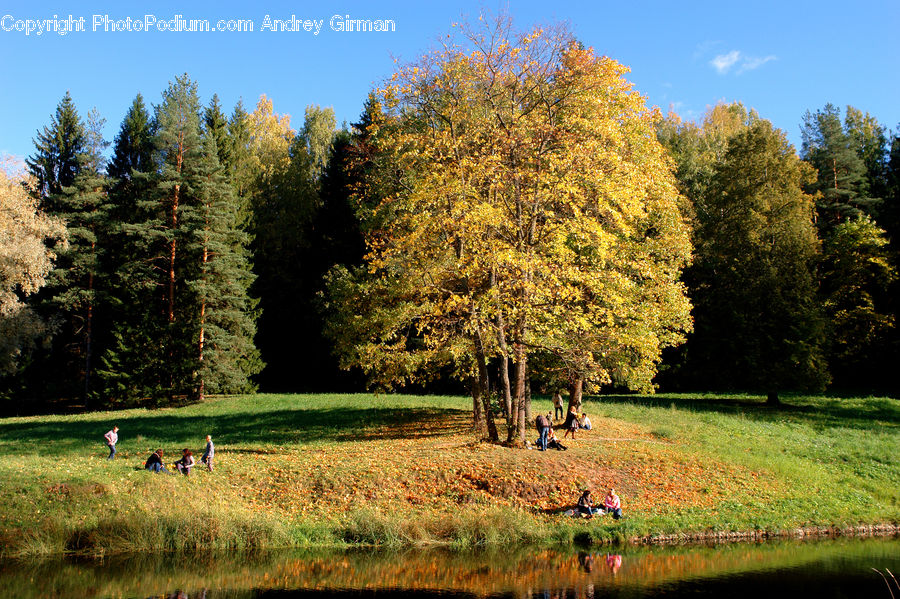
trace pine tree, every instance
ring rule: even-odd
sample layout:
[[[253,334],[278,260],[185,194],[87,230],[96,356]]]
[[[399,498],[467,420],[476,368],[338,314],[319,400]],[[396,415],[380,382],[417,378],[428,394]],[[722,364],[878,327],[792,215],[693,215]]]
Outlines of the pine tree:
[[[817,207],[819,230],[827,233],[835,224],[867,214],[875,217],[879,199],[870,196],[865,162],[859,154],[857,146],[842,124],[839,109],[828,103],[825,108],[813,114],[807,111],[801,131],[802,137],[802,150],[801,157],[818,171],[818,179],[806,187],[809,193],[821,192]]]
[[[52,301],[64,316],[66,323],[65,335],[57,342],[72,341],[64,344],[71,354],[78,357],[84,367],[74,369],[80,376],[60,377],[71,381],[83,379],[83,398],[89,402],[91,396],[97,331],[107,327],[96,327],[97,312],[105,310],[105,299],[109,286],[109,276],[104,270],[103,258],[110,238],[109,205],[107,190],[107,180],[103,173],[105,161],[102,154],[108,144],[101,136],[105,122],[94,109],[89,112],[84,151],[78,157],[79,171],[71,186],[63,188],[56,200],[62,211],[57,214],[67,222],[69,234],[69,245],[66,251],[60,253],[54,278]]]
[[[224,168],[227,175],[230,171],[230,158],[232,150],[228,132],[228,119],[222,111],[218,96],[214,94],[209,106],[205,108],[204,112],[203,127],[206,134],[212,136],[215,142],[218,160],[219,164]]]
[[[845,130],[850,140],[851,147],[863,162],[866,172],[866,185],[870,196],[878,200],[878,212],[880,216],[882,203],[886,193],[887,143],[885,129],[873,116],[851,106],[847,106],[845,117]]]
[[[154,362],[163,351],[159,346],[162,336],[153,316],[158,313],[158,277],[153,265],[149,233],[156,211],[156,204],[146,201],[151,188],[155,167],[153,160],[153,122],[139,93],[126,113],[114,142],[113,157],[106,170],[110,178],[110,214],[112,225],[104,269],[113,276],[109,295],[110,337],[98,370],[102,383],[101,397],[110,403],[122,403],[153,396],[157,387],[158,372],[165,366]]]
[[[248,232],[251,228],[252,207],[250,201],[251,189],[254,178],[250,167],[251,159],[251,133],[249,123],[249,115],[243,107],[243,102],[239,101],[235,107],[227,125],[228,161],[224,164],[239,204],[237,218],[238,228]]]
[[[150,116],[146,108],[141,94],[137,94],[123,120],[120,129],[114,141],[113,157],[108,166],[107,173],[110,178],[117,180],[118,184],[131,180],[135,171],[146,173],[152,170],[152,141],[153,127]]]
[[[237,228],[238,202],[224,169],[219,163],[214,131],[208,128],[203,139],[203,152],[194,174],[196,181],[191,187],[196,200],[186,213],[185,224],[191,231],[185,251],[193,256],[194,266],[185,275],[186,286],[195,297],[197,314],[196,395],[200,400],[208,393],[228,393],[247,392],[254,388],[249,378],[262,369],[262,363],[253,342],[256,330],[256,301],[250,298],[249,289],[253,279],[247,254],[248,236]]]
[[[191,396],[193,391],[191,378],[196,371],[193,335],[196,321],[191,309],[195,303],[183,287],[182,272],[191,266],[189,257],[181,254],[189,235],[181,219],[192,200],[193,172],[203,153],[200,131],[200,108],[195,84],[184,74],[169,84],[155,113],[152,143],[153,172],[142,174],[131,168],[132,190],[137,192],[121,198],[131,203],[131,219],[122,225],[122,238],[127,250],[127,259],[120,269],[120,281],[129,287],[129,297],[134,302],[127,308],[127,318],[116,327],[114,347],[104,359],[104,373],[111,401],[157,403]],[[136,102],[123,130],[143,121]],[[123,151],[128,139],[142,157],[144,148],[136,138],[122,134]]]
[[[895,253],[900,257],[900,124],[898,130],[891,137],[890,147],[887,161],[885,181],[886,187],[885,202],[882,208],[879,223],[886,231],[895,249]]]
[[[37,152],[26,160],[28,171],[36,180],[36,192],[43,201],[45,210],[53,211],[57,208],[53,203],[52,197],[61,193],[64,188],[72,185],[79,170],[78,156],[83,153],[86,141],[84,127],[68,90],[57,108],[49,126],[38,132],[34,144]]]
[[[60,397],[80,396],[87,401],[91,387],[94,347],[94,320],[97,297],[95,278],[98,274],[102,244],[99,240],[105,226],[106,183],[101,173],[104,167],[102,154],[106,145],[100,132],[104,123],[94,110],[90,115],[90,128],[86,130],[68,91],[57,108],[49,127],[45,127],[35,142],[36,154],[27,160],[29,170],[38,182],[36,192],[46,212],[66,222],[69,232],[69,245],[65,248],[58,248],[58,258],[49,277],[47,286],[33,299],[43,316],[57,324],[52,344],[38,356],[28,375],[32,392]],[[49,369],[60,375],[48,378],[42,374]]]
[[[255,332],[255,303],[246,292],[252,282],[247,251],[247,236],[236,227],[239,206],[216,147],[216,133],[225,131],[212,108],[212,123],[201,134],[201,117],[196,85],[185,74],[170,84],[156,110],[153,163],[157,166],[144,193],[134,200],[136,219],[122,228],[130,253],[123,280],[131,281],[139,296],[127,324],[116,330],[116,349],[107,354],[105,375],[112,390],[131,400],[157,402],[203,397],[207,393],[249,391],[254,387],[248,378],[260,370],[259,355],[252,342]]]

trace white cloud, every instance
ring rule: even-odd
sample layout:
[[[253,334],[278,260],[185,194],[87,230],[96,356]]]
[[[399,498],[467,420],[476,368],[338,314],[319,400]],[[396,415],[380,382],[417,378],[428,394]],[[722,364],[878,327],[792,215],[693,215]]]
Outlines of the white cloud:
[[[763,57],[748,56],[737,50],[733,50],[725,54],[721,54],[714,57],[709,63],[720,75],[726,75],[736,64],[741,63],[735,74],[739,75],[744,72],[757,69],[766,63],[773,60],[777,60],[776,55],[770,55]]]
[[[720,74],[727,74],[731,68],[740,58],[740,51],[734,50],[726,54],[718,55],[711,60],[710,63],[716,70]]]
[[[740,74],[747,71],[756,69],[768,62],[778,58],[774,55],[770,55],[765,57],[745,57],[743,62],[736,74]]]

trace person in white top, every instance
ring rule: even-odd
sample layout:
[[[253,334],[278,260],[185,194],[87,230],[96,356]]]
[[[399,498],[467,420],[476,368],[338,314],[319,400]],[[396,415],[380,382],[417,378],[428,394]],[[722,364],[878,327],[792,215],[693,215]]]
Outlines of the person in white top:
[[[586,413],[583,412],[579,420],[579,428],[586,430],[591,430],[592,426],[591,422]]]
[[[117,430],[119,430],[117,426],[114,426],[111,430],[107,432],[104,436],[107,446],[110,451],[107,460],[114,460],[116,453],[116,449],[115,447],[118,440]]]

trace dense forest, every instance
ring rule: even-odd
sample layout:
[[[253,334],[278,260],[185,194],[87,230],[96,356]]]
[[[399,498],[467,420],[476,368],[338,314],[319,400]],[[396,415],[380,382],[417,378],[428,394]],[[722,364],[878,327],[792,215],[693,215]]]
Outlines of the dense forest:
[[[523,435],[530,393],[566,389],[577,404],[583,390],[741,390],[765,393],[775,403],[781,391],[898,392],[892,368],[900,359],[897,261],[900,254],[900,137],[861,109],[824,104],[798,116],[803,136],[799,153],[773,124],[740,103],[717,104],[697,123],[649,108],[625,79],[623,66],[579,46],[564,29],[510,38],[509,48],[480,46],[477,32],[466,31],[470,55],[449,50],[409,65],[367,99],[357,123],[338,127],[332,109],[309,105],[298,130],[264,95],[251,111],[239,102],[228,115],[215,95],[203,106],[196,81],[180,75],[150,105],[137,93],[112,142],[102,138],[104,120],[94,109],[83,115],[67,91],[37,136],[22,172],[1,175],[0,395],[6,412],[27,412],[62,403],[85,407],[158,406],[202,399],[205,395],[269,391],[347,391],[375,387],[472,392],[475,418],[487,436],[498,437],[492,414],[505,416],[510,438]]]

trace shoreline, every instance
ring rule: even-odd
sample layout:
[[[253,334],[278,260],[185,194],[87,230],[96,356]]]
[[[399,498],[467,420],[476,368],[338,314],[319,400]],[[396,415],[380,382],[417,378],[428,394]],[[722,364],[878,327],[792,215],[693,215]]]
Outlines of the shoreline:
[[[758,542],[795,539],[796,540],[819,540],[845,538],[871,538],[880,537],[884,538],[900,536],[900,523],[878,523],[877,524],[850,526],[811,526],[788,530],[770,531],[764,530],[742,531],[720,531],[690,532],[633,537],[627,540],[630,545],[657,546],[703,544],[715,545],[720,544]]]
[[[336,551],[381,550],[400,551],[422,549],[440,549],[461,553],[484,550],[537,548],[567,550],[581,550],[591,548],[618,547],[711,546],[773,542],[787,540],[810,541],[900,537],[900,523],[881,522],[848,526],[810,526],[771,531],[763,529],[738,531],[716,530],[623,536],[618,534],[598,536],[592,535],[590,529],[572,530],[568,541],[542,542],[527,539],[510,542],[482,542],[462,545],[452,540],[432,539],[403,543],[356,542],[336,541],[347,534],[347,530],[328,530],[328,536],[336,542],[273,544],[250,544],[240,547],[224,547],[216,546],[173,549],[169,539],[157,546],[117,549],[114,545],[102,547],[91,546],[60,551],[47,551],[48,544],[31,545],[31,550],[41,546],[46,551],[27,551],[8,554],[0,553],[0,560],[45,559],[61,558],[94,559],[151,552],[185,555],[222,552],[234,555],[247,555],[286,550],[324,550]],[[67,548],[72,541],[83,542],[94,537],[94,530],[71,530],[68,536]],[[4,542],[15,532],[8,528],[3,531]],[[616,533],[615,529],[606,528],[594,530],[603,533]],[[35,530],[18,530],[21,535],[34,534]],[[548,518],[545,523],[553,526],[561,523]],[[213,528],[222,524],[210,523]],[[108,530],[107,526],[99,527]]]

